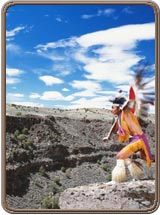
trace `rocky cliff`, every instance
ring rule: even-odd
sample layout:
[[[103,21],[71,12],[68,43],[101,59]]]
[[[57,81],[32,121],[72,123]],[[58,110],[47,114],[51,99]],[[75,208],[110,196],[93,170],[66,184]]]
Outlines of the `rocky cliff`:
[[[72,110],[44,109],[27,107],[12,105],[7,105],[6,128],[6,199],[8,207],[19,209],[39,209],[44,208],[51,209],[64,208],[63,201],[64,196],[60,198],[60,205],[59,201],[60,194],[68,188],[74,188],[78,186],[86,186],[87,193],[93,183],[104,183],[111,181],[111,171],[115,165],[115,158],[116,154],[125,144],[118,144],[115,135],[110,143],[103,143],[102,139],[107,131],[109,130],[112,124],[112,116],[109,111],[102,109],[82,109]],[[155,144],[154,121],[150,118],[144,129],[148,137],[152,147],[152,151],[154,154]],[[154,176],[155,168],[153,164],[150,172],[146,171],[146,179],[150,179],[154,180]],[[97,195],[96,186],[99,188],[100,184],[95,186],[95,195]],[[111,190],[114,196],[114,187],[110,187]],[[154,194],[154,190],[150,185],[150,189]],[[128,174],[128,180],[132,179]],[[152,202],[145,207],[151,206]]]

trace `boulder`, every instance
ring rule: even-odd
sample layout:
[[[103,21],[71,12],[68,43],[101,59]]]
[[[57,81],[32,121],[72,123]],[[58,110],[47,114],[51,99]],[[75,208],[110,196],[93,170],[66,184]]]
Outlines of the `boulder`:
[[[143,180],[141,181],[133,181],[121,183],[107,182],[109,183],[97,183],[85,186],[81,186],[73,188],[66,189],[63,193],[61,193],[59,201],[60,209],[67,210],[145,210],[153,207],[155,199],[155,180]]]

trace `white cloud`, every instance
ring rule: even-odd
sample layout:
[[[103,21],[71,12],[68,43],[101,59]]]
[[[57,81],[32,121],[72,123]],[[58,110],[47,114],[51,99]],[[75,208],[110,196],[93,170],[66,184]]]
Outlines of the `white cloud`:
[[[20,46],[19,46],[15,44],[10,44],[12,43],[6,45],[6,50],[12,53],[19,54],[20,54],[21,50]]]
[[[83,91],[79,91],[72,94],[72,96],[77,97],[92,97],[96,96],[96,95],[101,89],[101,85],[98,83],[97,83],[94,81],[85,80],[83,81],[74,80],[72,83],[70,83],[71,86],[76,89],[81,90]],[[83,89],[85,90],[82,90]]]
[[[50,49],[61,48],[70,47],[74,47],[76,44],[76,37],[70,37],[72,38],[58,40],[57,42],[51,42],[44,44],[40,44],[35,47],[35,49],[43,51],[46,51]]]
[[[63,88],[62,91],[66,92],[71,91],[69,89],[65,88]]]
[[[85,91],[80,91],[71,95],[75,96],[73,97],[95,97],[96,95],[96,93],[92,91],[88,90],[83,90]]]
[[[71,72],[66,70],[62,71],[60,71],[60,76],[67,76],[71,74]]]
[[[70,84],[71,86],[77,89],[86,89],[92,91],[102,90],[101,89],[101,88],[100,84],[93,81],[87,80],[82,81],[76,80],[75,80],[71,83]]]
[[[10,77],[14,76],[18,76],[24,73],[22,70],[14,68],[6,68],[6,72],[7,76],[11,76]]]
[[[6,84],[16,84],[22,81],[21,80],[19,77],[20,75],[24,73],[25,72],[19,69],[13,68],[6,68]]]
[[[133,14],[133,12],[131,8],[132,7],[127,6],[129,7],[126,7],[121,11],[127,14]]]
[[[113,15],[115,12],[115,10],[111,8],[110,8],[103,10],[99,10],[97,14],[99,16],[105,16],[109,17]]]
[[[109,82],[114,85],[115,88],[118,85],[125,85],[131,82],[132,78],[133,80],[131,67],[138,63],[141,59],[145,59],[145,56],[141,55],[137,48],[140,41],[149,40],[155,40],[155,23],[148,23],[144,24],[135,24],[122,26],[86,34],[76,38],[76,37],[69,38],[67,39],[36,46],[36,49],[44,56],[52,59],[53,63],[53,71],[58,73],[56,74],[61,75],[63,71],[69,71],[71,75],[74,72],[80,72],[81,77],[88,79],[85,81],[72,81],[70,85],[78,91],[71,95],[74,97],[83,96],[93,97],[101,92],[102,92],[102,87],[100,83],[104,84]],[[113,15],[114,11],[108,10],[106,11],[100,11],[96,14],[104,14],[104,13]],[[56,56],[58,60],[58,58],[63,59],[60,63],[53,60]],[[103,95],[104,91],[107,89],[103,89]],[[65,65],[71,65],[69,67]],[[74,66],[78,65],[79,67]]]
[[[56,91],[48,91],[44,92],[42,96],[39,98],[43,100],[53,101],[52,100],[54,101],[57,100],[55,101],[59,100],[58,101],[62,100],[63,101],[70,101],[74,99],[74,97],[72,95],[64,97],[60,92]]]
[[[136,48],[138,42],[142,40],[149,40],[155,38],[155,27],[154,23],[148,23],[150,24],[128,25],[119,27],[87,34],[76,39],[82,49],[75,56],[76,60],[81,61],[84,65],[84,69],[87,73],[85,75],[86,78],[89,79],[119,83],[128,82],[131,80],[131,73],[130,68],[138,62],[139,60],[144,58],[144,56],[140,56],[136,53],[134,49]],[[92,54],[91,56],[89,55],[90,51]]]
[[[64,22],[63,21],[61,17],[58,17],[57,16],[56,21],[60,22]]]
[[[88,19],[92,18],[96,16],[96,14],[84,14],[80,17],[83,19]]]
[[[107,8],[109,9],[102,10],[98,10],[96,13],[92,14],[84,14],[80,17],[83,19],[91,19],[92,18],[101,16],[112,17],[115,12],[115,10],[111,8]]]
[[[13,99],[16,98],[20,98],[24,97],[24,95],[19,93],[7,93],[7,96]]]
[[[40,76],[39,79],[43,81],[47,86],[51,86],[55,84],[59,84],[63,83],[63,80],[60,79],[52,76]]]
[[[128,25],[122,26],[115,28],[113,28],[106,30],[96,32],[87,34],[77,38],[77,41],[81,46],[86,48],[95,45],[105,45],[110,46],[108,45],[123,47],[127,48],[127,46],[133,43],[135,44],[137,41],[141,40],[145,40],[154,39],[155,37],[155,24],[153,23],[148,23],[146,24],[142,24]]]
[[[6,33],[6,37],[13,37],[22,30],[26,29],[25,28],[24,26],[20,26],[18,27],[17,27],[9,31],[7,29]]]
[[[112,103],[108,102],[108,98],[105,96],[101,96],[103,97],[90,98],[92,99],[86,98],[81,98],[77,100],[71,102],[71,106],[70,104],[69,108],[73,108],[71,109],[76,108],[110,108],[111,104]]]
[[[64,16],[59,15],[58,14],[56,18],[55,18],[57,22],[63,23],[61,22],[65,23],[68,23],[68,20],[63,17]]]
[[[24,99],[24,94],[18,93],[7,93],[6,98],[7,98],[7,102],[13,103],[11,102],[17,101],[17,102],[22,100],[23,97]]]
[[[31,93],[29,97],[29,98],[34,99],[40,98],[40,95],[37,93]]]
[[[21,80],[18,78],[12,78],[6,77],[6,84],[15,84],[20,82]]]

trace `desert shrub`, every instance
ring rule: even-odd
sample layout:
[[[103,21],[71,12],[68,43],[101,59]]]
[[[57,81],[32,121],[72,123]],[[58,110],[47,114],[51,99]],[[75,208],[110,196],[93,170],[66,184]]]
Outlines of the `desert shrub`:
[[[17,140],[17,137],[20,133],[20,131],[18,130],[16,130],[13,135],[14,135],[14,136]]]
[[[24,134],[19,134],[17,137],[18,140],[21,141],[25,140],[26,138]]]
[[[23,114],[20,112],[16,112],[16,116],[21,116]]]
[[[63,187],[61,183],[58,184],[53,181],[49,184],[49,189],[53,194],[54,195],[64,191],[65,188]]]
[[[107,164],[103,163],[102,165],[101,163],[101,168],[105,171],[107,172],[108,170]]]
[[[71,176],[71,170],[69,169],[67,169],[65,174],[67,178],[69,178],[70,180]]]
[[[39,188],[43,188],[39,181],[37,180],[36,179],[34,183],[35,185],[36,186]]]
[[[13,147],[10,151],[9,156],[13,161],[16,157],[17,155],[17,150],[14,148]]]
[[[59,197],[53,197],[53,204],[52,205],[53,209],[60,209],[59,204]]]
[[[28,134],[28,127],[27,129],[26,127],[22,129],[22,134]]]
[[[65,173],[66,172],[66,168],[65,167],[61,167],[61,171]]]
[[[40,166],[39,171],[39,173],[41,176],[45,176],[46,175],[46,171],[44,167],[45,166]]]
[[[58,185],[54,182],[53,181],[50,185],[51,192],[55,195],[55,194],[60,192],[61,191]]]
[[[43,198],[41,202],[41,207],[45,209],[59,209],[60,208],[59,205],[59,198],[57,197],[51,196],[53,195],[49,194]]]
[[[52,201],[52,196],[48,195],[42,199],[41,203],[41,207],[47,209],[52,209],[52,203],[53,199]]]
[[[112,173],[108,174],[106,178],[108,180],[106,181],[111,181],[112,179],[112,174],[110,174]]]
[[[21,144],[22,148],[30,151],[34,151],[33,150],[35,147],[32,140],[30,139],[26,139],[28,140],[22,140]]]
[[[101,165],[101,160],[97,160],[97,164]]]
[[[54,179],[54,182],[59,185],[61,185],[60,181],[60,177],[58,176],[57,175]]]

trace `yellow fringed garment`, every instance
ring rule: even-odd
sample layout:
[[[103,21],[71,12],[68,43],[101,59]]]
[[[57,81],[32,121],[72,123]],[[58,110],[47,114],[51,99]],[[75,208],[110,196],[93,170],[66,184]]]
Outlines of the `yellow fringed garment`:
[[[133,137],[131,142],[123,149],[122,148],[124,156],[127,157],[127,155],[131,156],[130,155],[139,150],[143,150],[145,155],[145,157],[148,167],[150,167],[151,166],[152,156],[150,152],[150,150],[148,142],[145,135],[143,133],[140,126],[138,121],[135,115],[130,111],[125,111],[127,112],[122,111],[120,116],[119,117],[118,122],[118,126],[119,128],[117,134],[118,132],[118,138],[119,142],[128,142],[131,134]],[[132,134],[134,133],[135,135]]]

